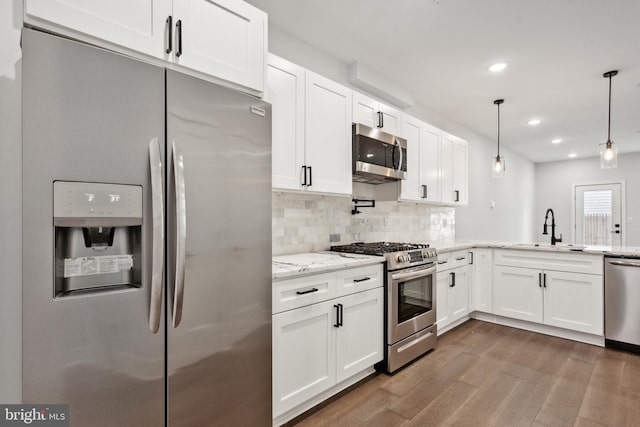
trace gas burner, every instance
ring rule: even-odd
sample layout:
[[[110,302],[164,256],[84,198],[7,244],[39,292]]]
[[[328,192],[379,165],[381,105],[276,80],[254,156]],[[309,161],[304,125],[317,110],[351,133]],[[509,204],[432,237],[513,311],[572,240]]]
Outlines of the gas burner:
[[[397,242],[378,242],[370,243],[358,242],[353,244],[334,246],[332,246],[330,250],[332,251],[354,253],[372,255],[382,255],[386,253],[390,253],[430,248],[428,244],[399,243]]]

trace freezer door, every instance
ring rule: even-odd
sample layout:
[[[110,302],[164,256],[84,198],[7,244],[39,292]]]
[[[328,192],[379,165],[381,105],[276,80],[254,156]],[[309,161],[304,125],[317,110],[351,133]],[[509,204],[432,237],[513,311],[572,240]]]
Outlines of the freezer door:
[[[192,425],[231,426],[263,426],[272,424],[271,413],[271,107],[263,101],[168,69],[167,76],[168,232],[167,285],[168,293],[168,418],[170,426]]]
[[[26,29],[23,34],[23,399],[25,403],[70,404],[70,425],[77,426],[163,426],[165,420],[164,389],[164,316],[156,333],[150,329],[152,230],[149,147],[152,140],[157,140],[163,157],[164,143],[164,69],[58,37]],[[139,286],[105,289],[98,288],[54,297],[54,276],[62,276],[54,264],[54,181],[73,181],[130,185],[142,190],[142,224],[135,241],[125,239],[129,248],[140,248],[129,254],[134,266],[129,275]],[[70,240],[80,236],[76,249],[100,256],[112,249],[105,246],[84,248],[81,226],[76,234],[60,228]]]

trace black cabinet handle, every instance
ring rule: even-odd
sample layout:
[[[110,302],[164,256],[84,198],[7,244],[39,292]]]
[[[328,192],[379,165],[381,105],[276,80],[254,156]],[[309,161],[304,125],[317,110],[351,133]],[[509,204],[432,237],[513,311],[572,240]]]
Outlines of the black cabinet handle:
[[[303,172],[303,179],[302,186],[307,186],[307,166],[305,165],[302,166]]]
[[[339,319],[339,323],[338,321],[339,326],[343,326],[343,304],[338,304],[339,310],[339,315],[340,313]]]
[[[333,306],[336,310],[336,322],[333,326],[337,328],[340,327],[340,311],[339,304],[334,304],[334,306]]]
[[[427,198],[428,196],[428,194],[427,185],[422,185],[422,198]]]
[[[542,273],[539,273],[539,286],[541,289],[542,285]]]
[[[459,261],[466,259],[466,256],[459,256],[461,257],[456,257],[456,260]]]
[[[310,166],[306,167],[308,168],[309,174],[309,181],[308,186],[312,186],[312,167]]]
[[[543,273],[543,287],[546,288],[547,286],[547,284],[546,273]]]
[[[176,38],[177,44],[176,57],[180,57],[182,54],[182,22],[183,21],[179,20],[176,23]]]
[[[460,201],[459,198],[459,190],[456,190],[454,191],[455,195],[455,200],[453,201],[458,202]]]
[[[448,261],[446,260],[442,260],[444,261],[438,261],[437,264],[440,265],[448,263]]]
[[[311,293],[317,292],[320,290],[317,288],[312,288],[312,289],[304,291],[297,291],[296,294],[299,295],[303,295]]]
[[[380,128],[384,128],[384,113],[380,112],[379,115],[380,113],[381,123]]]
[[[369,277],[364,277],[366,278],[358,279],[354,279],[353,282],[358,283],[370,280],[372,279]]]
[[[472,265],[474,264],[474,254],[473,252],[469,252],[470,257],[470,261],[469,264]]]
[[[450,272],[452,273],[449,273],[451,277],[451,283],[450,287],[455,287],[455,272]]]
[[[378,117],[378,122],[377,126],[378,128],[382,128],[383,127],[382,114],[379,110],[377,113]]]
[[[167,28],[167,36],[166,45],[167,47],[165,51],[167,54],[171,53],[172,49],[172,41],[173,37],[172,30],[173,32],[172,15],[168,16],[166,20]]]

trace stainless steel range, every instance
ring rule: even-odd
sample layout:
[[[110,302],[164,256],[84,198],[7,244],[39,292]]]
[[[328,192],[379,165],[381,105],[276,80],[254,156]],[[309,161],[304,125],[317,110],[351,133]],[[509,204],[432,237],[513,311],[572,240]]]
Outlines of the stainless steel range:
[[[385,368],[387,372],[393,372],[423,354],[434,348],[437,341],[436,308],[436,298],[435,263],[438,253],[427,244],[415,244],[379,242],[375,243],[358,243],[331,247],[332,251],[384,256],[386,260],[385,302],[386,310],[385,317],[386,321],[385,336],[386,345]]]

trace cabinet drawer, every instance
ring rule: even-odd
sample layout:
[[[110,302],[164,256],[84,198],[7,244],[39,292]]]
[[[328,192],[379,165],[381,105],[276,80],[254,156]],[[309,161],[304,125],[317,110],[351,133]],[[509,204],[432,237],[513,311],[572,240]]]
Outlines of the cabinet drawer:
[[[513,250],[495,250],[495,265],[529,268],[544,270],[603,275],[603,260],[601,255],[589,254],[564,253],[557,251],[535,251]]]
[[[437,271],[439,272],[447,270],[454,267],[453,266],[451,261],[452,257],[451,259],[452,252],[449,252],[445,253],[439,253],[437,257],[437,263],[436,261]]]
[[[273,314],[313,304],[335,298],[337,296],[336,277],[336,273],[332,272],[299,278],[273,282],[272,297],[272,312]]]
[[[470,260],[471,256],[468,250],[462,251],[451,252],[451,258],[450,265],[454,268],[465,266],[470,264]]]
[[[345,270],[337,271],[337,296],[342,296],[351,294],[380,287],[384,285],[383,268],[382,264],[361,267]]]

